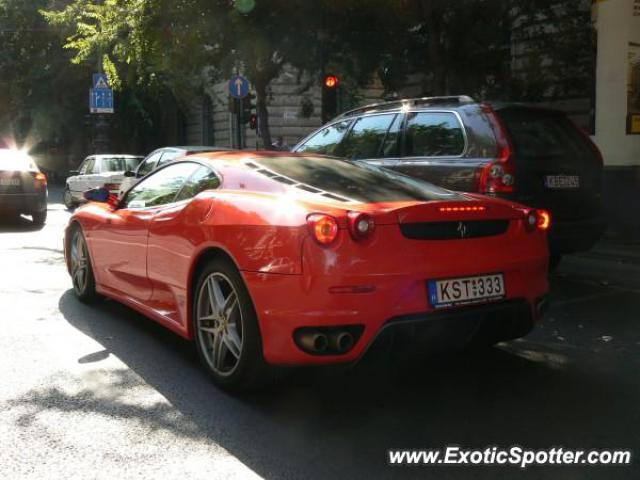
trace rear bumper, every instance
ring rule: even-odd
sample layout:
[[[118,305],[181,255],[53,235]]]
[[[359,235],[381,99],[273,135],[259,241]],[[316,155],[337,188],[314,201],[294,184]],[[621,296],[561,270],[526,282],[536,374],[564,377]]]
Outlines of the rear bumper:
[[[39,193],[33,193],[27,194],[23,193],[13,194],[0,194],[0,212],[5,213],[23,213],[27,214],[46,210],[47,206],[47,198],[46,191]]]
[[[486,304],[454,308],[446,310],[434,310],[428,302],[427,279],[433,277],[429,273],[404,275],[367,275],[321,276],[269,274],[252,272],[242,272],[256,310],[262,337],[264,358],[268,363],[280,365],[328,364],[353,362],[359,359],[384,331],[398,327],[403,330],[409,324],[420,328],[424,335],[437,343],[466,344],[472,337],[487,336],[497,341],[515,338],[525,335],[540,316],[541,301],[548,291],[546,256],[503,266],[507,296],[502,300]],[[356,328],[361,330],[352,349],[342,354],[314,354],[305,352],[296,344],[295,333],[301,329],[331,329],[338,327]],[[370,289],[357,293],[332,293],[331,287],[367,285]],[[457,271],[451,277],[466,275],[470,272]]]
[[[606,223],[602,217],[592,218],[592,219],[572,221],[553,221],[548,237],[550,254],[565,254],[589,250],[597,243],[602,236],[606,227]]]
[[[547,306],[546,295],[535,300],[533,309],[526,299],[518,299],[462,308],[446,312],[423,313],[392,318],[382,328],[370,346],[393,339],[394,345],[420,352],[438,351],[444,349],[459,349],[471,344],[488,345],[525,336],[531,331],[536,321],[543,316]]]

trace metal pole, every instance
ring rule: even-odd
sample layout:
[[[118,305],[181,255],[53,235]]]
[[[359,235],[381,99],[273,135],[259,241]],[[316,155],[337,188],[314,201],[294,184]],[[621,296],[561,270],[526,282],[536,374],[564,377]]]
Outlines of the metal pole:
[[[236,99],[236,129],[237,149],[243,149],[242,140],[242,131],[241,133],[242,119],[241,117],[242,113],[242,99]]]

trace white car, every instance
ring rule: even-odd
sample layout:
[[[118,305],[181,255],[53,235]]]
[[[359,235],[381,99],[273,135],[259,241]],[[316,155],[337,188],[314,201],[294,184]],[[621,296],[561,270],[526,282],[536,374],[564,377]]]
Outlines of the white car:
[[[170,146],[156,149],[146,156],[136,169],[132,169],[125,175],[125,179],[121,182],[120,189],[118,193],[119,198],[123,197],[125,193],[143,177],[152,171],[169,162],[183,156],[198,153],[214,151],[225,151],[229,149],[211,146]]]
[[[105,186],[111,193],[118,194],[121,184],[125,177],[125,171],[135,170],[143,159],[142,156],[110,154],[101,154],[88,156],[82,163],[78,171],[71,171],[71,176],[67,178],[63,198],[64,203],[67,208],[72,208],[85,201],[83,195],[85,191],[96,188]]]

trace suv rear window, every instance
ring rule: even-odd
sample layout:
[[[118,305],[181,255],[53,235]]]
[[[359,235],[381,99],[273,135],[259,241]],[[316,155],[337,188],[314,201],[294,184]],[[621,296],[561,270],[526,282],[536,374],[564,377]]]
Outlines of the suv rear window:
[[[587,155],[594,156],[594,152],[577,129],[564,114],[557,112],[520,108],[508,108],[497,112],[508,130],[515,149],[518,154],[529,157],[579,157]]]
[[[423,181],[387,170],[375,167],[359,161],[351,161],[330,157],[295,157],[265,157],[252,160],[257,164],[267,168],[280,175],[288,177],[296,182],[358,201],[363,202],[417,201],[425,201],[444,198],[449,199],[456,194]],[[273,177],[275,181],[280,181]]]

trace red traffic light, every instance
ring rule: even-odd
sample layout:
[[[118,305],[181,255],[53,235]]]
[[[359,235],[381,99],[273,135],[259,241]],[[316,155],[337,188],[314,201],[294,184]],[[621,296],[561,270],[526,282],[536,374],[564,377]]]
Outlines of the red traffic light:
[[[327,88],[335,88],[339,85],[339,80],[337,76],[333,75],[328,75],[324,77],[324,86]]]

